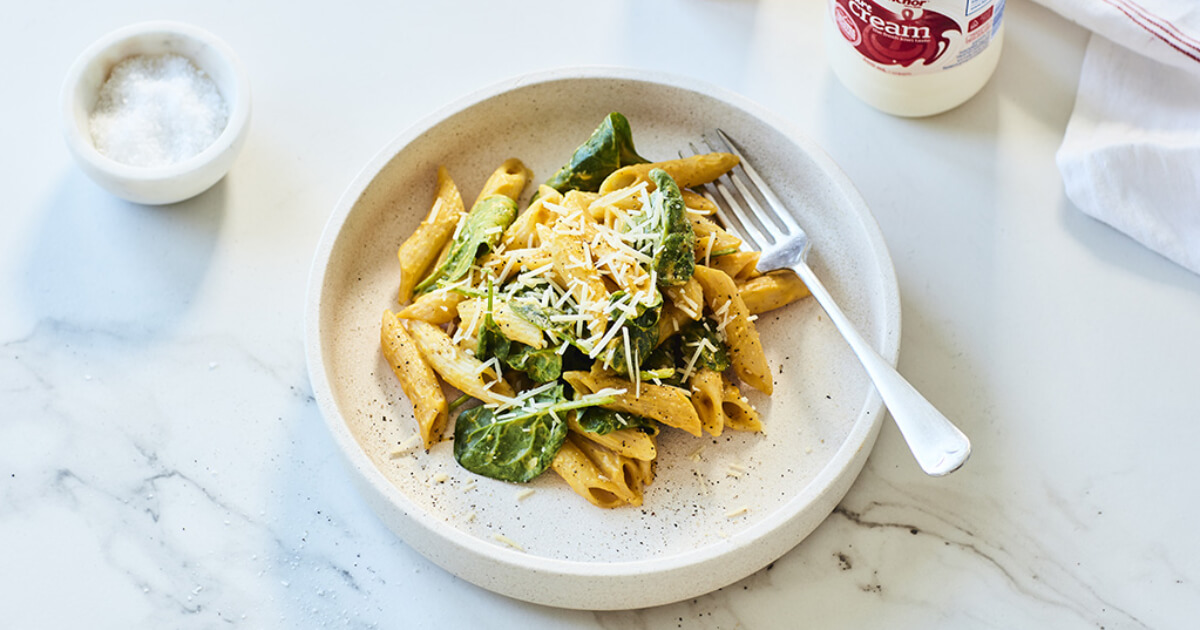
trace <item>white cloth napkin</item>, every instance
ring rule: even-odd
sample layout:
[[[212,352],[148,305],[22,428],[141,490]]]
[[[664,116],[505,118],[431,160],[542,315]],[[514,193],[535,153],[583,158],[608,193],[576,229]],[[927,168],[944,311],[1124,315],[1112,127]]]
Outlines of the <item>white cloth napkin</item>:
[[[1068,198],[1082,211],[1122,231],[1139,242],[1196,273],[1200,273],[1200,0],[1037,0],[1094,32],[1086,52],[1075,105],[1057,160]]]

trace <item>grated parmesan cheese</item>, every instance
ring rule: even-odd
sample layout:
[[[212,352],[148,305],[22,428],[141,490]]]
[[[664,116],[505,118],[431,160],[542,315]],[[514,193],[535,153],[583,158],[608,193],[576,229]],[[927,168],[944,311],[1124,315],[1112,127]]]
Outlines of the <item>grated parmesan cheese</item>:
[[[422,437],[418,434],[414,434],[407,439],[396,448],[389,453],[389,459],[396,459],[416,449],[422,442]]]
[[[515,541],[508,537],[499,533],[493,534],[493,539],[515,550],[525,552],[525,549]]]

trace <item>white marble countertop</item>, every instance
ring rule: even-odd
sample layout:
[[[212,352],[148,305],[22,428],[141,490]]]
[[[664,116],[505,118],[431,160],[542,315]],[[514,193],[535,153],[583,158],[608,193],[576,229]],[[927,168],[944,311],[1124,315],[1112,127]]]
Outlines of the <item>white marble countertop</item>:
[[[731,0],[589,3],[360,3],[325,7],[293,3],[158,3],[124,0],[101,3],[21,3],[6,7],[0,28],[5,83],[0,247],[0,626],[7,628],[343,627],[696,628],[1171,628],[1192,627],[1200,610],[1200,539],[1193,532],[1200,486],[1200,401],[1194,357],[1200,356],[1200,279],[1077,211],[1065,198],[1053,158],[1069,115],[1087,32],[1026,0],[1010,0],[1004,56],[992,81],[975,99],[948,114],[921,120],[896,119],[863,106],[839,85],[827,69],[821,38],[822,3],[815,0]],[[841,505],[812,536],[764,571],[710,595],[653,610],[601,613],[549,609],[506,599],[454,578],[393,537],[358,496],[311,397],[303,350],[302,310],[310,258],[334,202],[362,165],[392,137],[433,109],[476,89],[523,72],[579,64],[632,66],[700,78],[751,97],[816,138],[847,171],[880,221],[895,262],[905,312],[900,369],[974,439],[975,453],[964,469],[942,480],[921,475],[893,425],[886,424],[866,468]],[[230,175],[207,194],[176,206],[152,209],[118,201],[90,181],[72,162],[59,134],[58,86],[75,55],[100,35],[131,22],[161,18],[193,22],[233,45],[250,71],[256,103],[249,142]]]

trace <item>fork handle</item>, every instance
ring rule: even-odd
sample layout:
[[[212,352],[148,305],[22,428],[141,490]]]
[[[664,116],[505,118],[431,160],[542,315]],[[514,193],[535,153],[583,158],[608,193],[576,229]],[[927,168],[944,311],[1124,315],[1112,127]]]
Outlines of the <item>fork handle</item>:
[[[929,475],[938,476],[949,474],[962,466],[970,455],[971,447],[969,439],[942,414],[870,346],[843,312],[808,265],[801,261],[793,267],[843,336],[863,365],[921,468]]]

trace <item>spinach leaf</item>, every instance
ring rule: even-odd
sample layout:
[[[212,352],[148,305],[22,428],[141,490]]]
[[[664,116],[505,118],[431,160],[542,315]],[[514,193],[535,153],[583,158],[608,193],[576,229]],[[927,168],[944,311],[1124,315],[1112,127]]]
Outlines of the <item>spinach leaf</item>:
[[[697,356],[692,370],[705,368],[717,371],[725,371],[731,364],[728,347],[713,328],[708,319],[690,322],[681,328],[676,338],[679,346],[678,351],[679,360],[685,364],[691,361],[693,356]]]
[[[569,162],[561,168],[545,184],[561,192],[577,189],[587,192],[596,192],[605,178],[621,166],[649,162],[636,153],[628,120],[621,113],[613,112],[608,115],[586,142],[576,149]]]
[[[605,435],[614,431],[624,429],[635,429],[640,430],[653,436],[658,434],[660,428],[653,420],[640,416],[620,412],[600,407],[590,407],[580,412],[577,416],[578,423],[585,431]]]
[[[610,357],[608,361],[614,371],[628,378],[632,378],[632,361],[641,366],[654,350],[658,340],[658,328],[661,311],[661,296],[654,307],[638,306],[638,316],[625,320],[623,327],[628,333],[630,343],[627,354],[624,339],[624,331],[615,335],[608,345],[605,356]],[[618,292],[612,296],[614,300],[619,298],[624,292]]]
[[[679,366],[678,355],[678,335],[675,335],[654,349],[642,366],[642,380],[649,380],[656,377],[664,384],[683,388],[682,370]],[[663,373],[668,373],[664,376],[657,376]]]
[[[548,410],[553,407],[543,407],[541,412],[524,413],[514,410],[497,414],[487,406],[478,406],[463,412],[457,417],[455,425],[454,456],[463,467],[472,472],[504,481],[527,482],[535,478],[548,468],[564,442],[568,429],[566,420]],[[534,404],[563,400],[563,386],[559,385],[534,397]]]
[[[450,252],[444,262],[435,269],[413,289],[417,292],[428,291],[440,282],[453,282],[464,277],[483,247],[484,251],[490,251],[500,242],[503,232],[515,219],[517,212],[516,202],[504,195],[492,195],[478,202],[463,220],[463,224],[451,245]]]
[[[493,295],[491,283],[489,279],[487,309],[477,335],[477,342],[475,356],[482,361],[495,357],[512,369],[526,373],[531,379],[538,383],[544,383],[558,379],[562,372],[562,358],[556,351],[555,347],[537,349],[521,342],[511,340],[506,337],[492,316]]]
[[[538,476],[548,468],[564,442],[568,431],[566,412],[575,409],[584,409],[613,402],[614,397],[600,394],[590,394],[574,400],[566,400],[563,385],[559,383],[545,388],[534,395],[521,406],[498,413],[483,405],[460,413],[455,422],[454,454],[457,461],[466,469],[479,474],[506,481],[527,482]]]
[[[661,169],[652,169],[648,175],[657,188],[650,196],[651,213],[660,223],[661,237],[653,252],[653,267],[656,272],[659,286],[678,286],[687,282],[694,273],[694,262],[695,235],[686,213],[686,208],[680,190],[671,176]]]
[[[573,339],[570,322],[554,321],[552,316],[567,314],[567,311],[561,310],[551,306],[542,306],[541,293],[534,288],[519,288],[508,300],[509,306],[518,316],[550,334],[555,339]]]
[[[510,343],[512,348],[503,360],[510,368],[526,373],[535,383],[545,383],[557,379],[561,376],[563,369],[562,357],[557,352],[555,347],[549,347],[542,349],[537,349],[522,343],[514,341]]]

